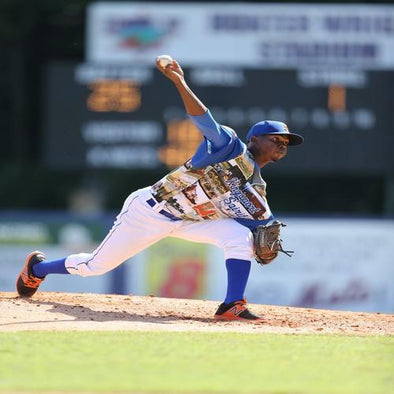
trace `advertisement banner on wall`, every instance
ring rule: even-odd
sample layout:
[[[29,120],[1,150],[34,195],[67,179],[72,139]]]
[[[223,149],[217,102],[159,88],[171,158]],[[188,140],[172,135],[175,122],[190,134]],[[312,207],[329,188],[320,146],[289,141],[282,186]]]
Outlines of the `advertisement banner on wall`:
[[[394,289],[392,285],[394,270],[392,263],[394,248],[392,241],[394,233],[394,222],[389,220],[343,219],[317,218],[281,218],[287,225],[282,231],[282,237],[286,248],[295,250],[295,254],[290,258],[281,253],[271,265],[261,266],[253,261],[245,295],[250,303],[321,309],[390,313],[394,313]],[[225,298],[227,284],[227,275],[223,253],[219,248],[209,245],[192,243],[176,239],[165,239],[145,252],[138,261],[129,266],[135,285],[129,292],[141,295],[151,294],[164,297],[208,299],[220,302]]]
[[[394,289],[392,285],[394,274],[393,258],[394,252],[394,245],[392,241],[394,233],[394,222],[389,220],[319,219],[286,219],[287,227],[282,230],[282,237],[287,247],[296,251],[291,259],[282,254],[272,264],[263,267],[253,264],[248,287],[249,300],[256,303],[313,308],[392,313],[394,309]]]
[[[0,291],[15,291],[15,282],[27,255],[35,250],[43,251],[48,260],[54,260],[62,258],[71,254],[94,250],[106,234],[112,219],[112,215],[93,218],[84,220],[67,214],[37,215],[27,213],[17,214],[15,212],[11,215],[3,215],[0,219],[0,265],[1,269],[0,284]],[[41,291],[110,293],[115,290],[113,286],[112,273],[105,276],[97,276],[86,279],[77,275],[53,275],[40,286]]]
[[[288,226],[282,229],[282,236],[286,248],[295,250],[295,254],[290,258],[281,253],[273,263],[262,267],[253,261],[250,275],[245,295],[250,303],[324,309],[390,313],[394,313],[394,289],[392,285],[394,246],[392,241],[394,233],[394,220],[309,218],[281,218]],[[222,250],[213,246],[168,237],[135,256],[115,270],[103,275],[85,278],[77,276],[52,275],[42,284],[41,291],[83,292],[147,295],[183,299],[207,299],[221,302],[225,297],[227,285],[227,273]],[[106,224],[101,222],[93,223],[57,223],[22,221],[13,223],[9,220],[0,222],[0,256],[2,272],[0,291],[14,291],[16,278],[27,254],[36,249],[43,251],[50,260],[76,253],[90,251],[96,247],[105,230]]]
[[[103,63],[152,64],[152,60],[160,53],[169,53],[181,60],[184,66],[214,65],[259,68],[290,68],[344,66],[356,69],[394,69],[394,6],[385,5],[245,4],[157,3],[98,2],[90,5],[88,11],[88,24],[86,42],[88,62]]]
[[[170,238],[162,242],[151,246],[148,251],[144,254],[146,260],[145,265],[146,283],[145,292],[163,297],[178,298],[191,298],[198,299],[203,297],[206,292],[206,288],[205,279],[207,274],[206,270],[207,264],[207,246],[199,244],[187,242],[178,239]]]

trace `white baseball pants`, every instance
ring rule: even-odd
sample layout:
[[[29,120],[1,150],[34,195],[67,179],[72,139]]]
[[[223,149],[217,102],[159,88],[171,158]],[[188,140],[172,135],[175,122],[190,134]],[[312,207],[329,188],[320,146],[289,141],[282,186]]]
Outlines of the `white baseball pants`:
[[[253,255],[253,236],[249,229],[232,219],[208,220],[199,222],[182,220],[174,221],[160,213],[162,206],[158,203],[152,207],[146,202],[152,198],[149,187],[135,191],[129,195],[124,204],[122,209],[107,236],[93,253],[83,253],[71,255],[66,258],[65,266],[69,273],[85,276],[101,275],[115,268],[125,261],[151,245],[166,237],[175,237],[195,242],[212,244],[222,248],[226,259],[234,259],[251,260]]]

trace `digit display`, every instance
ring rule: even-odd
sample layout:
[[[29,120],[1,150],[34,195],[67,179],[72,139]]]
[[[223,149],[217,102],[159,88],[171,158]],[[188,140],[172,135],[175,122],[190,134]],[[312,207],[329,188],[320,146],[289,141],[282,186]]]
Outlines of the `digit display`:
[[[394,142],[392,105],[394,98],[390,86],[394,86],[394,71],[298,70],[267,70],[211,67],[203,69],[184,68],[190,86],[209,108],[217,121],[232,127],[243,140],[252,124],[265,119],[279,120],[287,123],[290,130],[305,136],[305,144],[291,151],[291,157],[265,169],[268,173],[337,174],[390,174],[394,169],[394,162],[391,151]],[[186,117],[182,102],[173,84],[153,67],[133,67],[62,63],[52,63],[47,67],[45,79],[45,110],[43,116],[45,139],[44,161],[53,169],[156,169],[173,168],[187,160],[201,141],[201,134]]]

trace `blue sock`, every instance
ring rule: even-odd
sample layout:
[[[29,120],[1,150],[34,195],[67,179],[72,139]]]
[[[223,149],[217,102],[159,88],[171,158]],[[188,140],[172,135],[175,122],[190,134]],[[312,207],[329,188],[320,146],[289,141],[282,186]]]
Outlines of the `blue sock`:
[[[39,278],[44,278],[46,275],[51,274],[69,274],[65,267],[65,258],[61,259],[52,261],[43,261],[32,266],[33,275]]]
[[[227,304],[236,301],[244,299],[244,294],[246,287],[251,267],[251,261],[246,260],[234,259],[227,259],[226,264],[228,280],[226,297],[224,302]]]

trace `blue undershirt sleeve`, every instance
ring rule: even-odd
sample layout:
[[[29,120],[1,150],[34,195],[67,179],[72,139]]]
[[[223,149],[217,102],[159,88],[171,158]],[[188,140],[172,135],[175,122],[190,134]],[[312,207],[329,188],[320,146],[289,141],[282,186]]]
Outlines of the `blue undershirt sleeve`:
[[[274,219],[274,217],[272,214],[268,219],[262,220],[245,219],[241,218],[234,218],[234,220],[238,222],[240,224],[248,228],[252,231],[258,226],[261,225],[265,225],[269,223],[270,221]]]
[[[188,115],[204,136],[204,139],[196,151],[191,160],[192,165],[196,168],[202,168],[206,166],[232,159],[233,158],[241,154],[246,148],[245,144],[240,140],[234,130],[226,126],[221,125],[214,120],[209,110],[205,114],[197,116]]]
[[[218,150],[229,143],[232,138],[228,131],[221,127],[221,125],[215,121],[211,114],[209,110],[205,114],[197,116],[188,115],[193,122],[198,128],[204,136],[210,143],[212,150]]]

